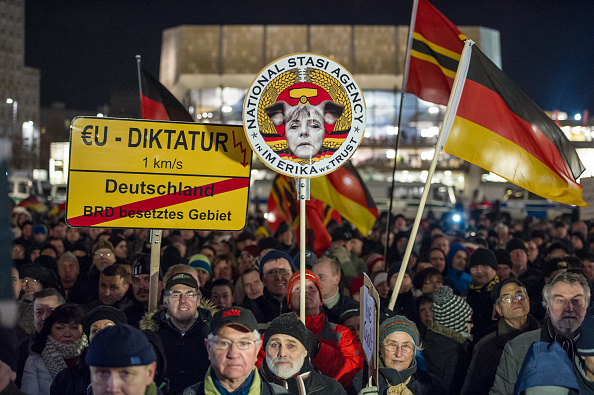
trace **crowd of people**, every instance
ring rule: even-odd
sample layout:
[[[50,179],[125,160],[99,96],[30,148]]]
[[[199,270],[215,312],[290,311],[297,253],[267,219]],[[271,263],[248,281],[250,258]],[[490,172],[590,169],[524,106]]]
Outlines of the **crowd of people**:
[[[409,261],[404,267],[401,262],[410,237],[410,219],[396,215],[387,234],[385,217],[380,217],[369,235],[362,235],[347,222],[328,224],[332,245],[322,253],[305,252],[306,272],[299,271],[300,255],[293,228],[284,222],[274,233],[263,218],[250,218],[243,230],[236,232],[162,230],[157,309],[149,310],[151,255],[148,229],[71,228],[63,218],[34,218],[22,211],[13,215],[12,284],[18,307],[18,325],[0,331],[0,394],[56,395],[61,394],[364,394],[529,394],[594,393],[594,319],[591,308],[591,287],[594,280],[594,225],[581,221],[507,221],[490,214],[482,214],[462,233],[445,231],[433,220],[422,221]],[[380,297],[379,350],[380,367],[377,382],[369,383],[370,372],[360,344],[360,294],[364,274],[370,277]],[[299,318],[301,276],[305,278],[305,324]],[[388,308],[401,270],[405,270],[393,310]]]

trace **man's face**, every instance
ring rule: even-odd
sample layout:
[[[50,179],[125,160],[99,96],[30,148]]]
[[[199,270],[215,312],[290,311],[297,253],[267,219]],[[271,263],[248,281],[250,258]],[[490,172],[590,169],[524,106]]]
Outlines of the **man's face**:
[[[275,375],[284,379],[288,379],[299,372],[307,355],[307,351],[301,342],[291,336],[283,334],[274,334],[269,340],[266,346],[266,364]]]
[[[240,350],[236,343],[231,344],[229,348],[225,350],[217,350],[214,343],[205,339],[206,346],[211,366],[219,379],[234,379],[238,381],[245,380],[251,373],[252,369],[255,365],[261,345],[259,340],[249,346],[247,350]],[[256,340],[253,332],[249,332],[244,329],[237,326],[225,326],[219,330],[217,335],[214,339],[215,341],[250,342]]]
[[[394,230],[397,231],[404,231],[406,228],[406,221],[404,218],[400,217],[397,217],[394,223]]]
[[[422,291],[424,293],[433,293],[439,288],[444,285],[443,284],[443,278],[440,273],[435,275],[430,275],[426,277],[423,284]]]
[[[340,275],[333,272],[332,268],[332,264],[327,262],[320,262],[312,267],[312,271],[318,279],[320,283],[323,295],[323,298],[328,298],[334,296],[338,290],[338,285],[340,282]]]
[[[381,348],[381,357],[386,367],[401,371],[408,368],[410,365],[414,356],[414,343],[412,337],[404,332],[398,331],[392,333],[385,338]],[[395,351],[390,351],[387,347],[395,349]]]
[[[510,277],[511,273],[511,267],[505,264],[498,264],[497,274],[500,280],[501,281],[502,281]]]
[[[127,248],[127,244],[125,240],[124,240],[122,241],[121,241],[114,247],[115,253],[116,258],[126,259],[127,257],[128,252]]]
[[[12,247],[11,258],[14,259],[24,259],[25,257],[25,247],[19,244],[14,244]]]
[[[580,283],[568,283],[561,281],[553,285],[549,294],[549,304],[548,311],[551,321],[557,333],[567,337],[576,332],[579,328],[585,316],[587,304],[590,302],[585,299],[584,291]]]
[[[107,276],[101,275],[99,283],[99,298],[102,304],[105,305],[112,306],[123,298],[129,287],[129,285],[126,281],[126,279],[118,275],[112,276]]]
[[[589,260],[584,259],[582,262],[582,267],[585,274],[590,281],[594,281],[594,262]]]
[[[322,118],[311,116],[307,117],[297,117],[290,120],[286,123],[285,132],[286,140],[289,148],[298,159],[309,159],[315,157],[322,145],[326,132]]]
[[[20,282],[18,270],[12,266],[11,271],[11,275],[13,290],[13,292],[15,300],[19,298],[22,287],[21,280]]]
[[[56,238],[63,239],[66,237],[66,233],[68,228],[66,224],[62,222],[56,225],[53,229],[52,236]]]
[[[322,301],[320,294],[316,285],[312,280],[306,279],[305,282],[305,304],[306,302],[305,311],[307,316],[311,315],[315,315],[319,314],[322,305]],[[297,281],[293,287],[291,293],[290,302],[292,311],[299,314],[300,308],[300,281]]]
[[[258,272],[251,272],[244,275],[243,280],[244,287],[247,297],[252,300],[257,298],[263,294],[263,284],[261,280]]]
[[[527,244],[528,252],[528,260],[532,262],[533,261],[538,257],[539,251],[538,247],[534,241],[532,240],[531,240],[526,243]]]
[[[347,327],[356,337],[358,340],[360,337],[360,316],[355,316],[349,318],[343,322],[343,326]]]
[[[100,272],[104,270],[107,266],[109,266],[116,262],[116,259],[114,252],[108,248],[101,248],[94,252],[93,259],[93,265],[95,265]]]
[[[134,296],[137,301],[143,303],[148,302],[149,298],[150,280],[150,275],[146,274],[140,274],[132,277],[132,281],[133,291]]]
[[[34,325],[35,330],[39,333],[41,330],[45,321],[49,316],[54,309],[59,306],[58,300],[57,296],[52,295],[45,297],[36,299],[33,304],[34,308],[34,315],[33,319]]]
[[[431,246],[431,248],[437,248],[441,249],[444,253],[446,256],[449,251],[449,242],[447,238],[443,237],[438,237],[438,238],[434,240]]]
[[[43,287],[42,283],[37,280],[30,277],[25,277],[21,279],[22,287],[22,288],[24,292],[24,296],[23,297],[28,300],[32,300],[34,292],[35,293],[40,291],[44,288]]]
[[[470,268],[470,272],[472,279],[473,284],[478,286],[482,286],[486,284],[494,278],[496,274],[496,272],[491,266],[487,265],[477,265]]]
[[[173,296],[177,295],[180,298],[171,297],[172,295],[167,296],[164,301],[164,303],[168,310],[169,315],[175,320],[181,323],[186,323],[191,321],[194,317],[197,310],[199,299],[196,295],[190,299],[185,295],[189,292],[197,293],[197,289],[182,284],[178,284],[174,286],[169,290],[175,294]]]
[[[250,268],[253,267],[254,257],[247,251],[242,251],[238,259],[238,265],[239,263],[238,269],[240,274],[244,272]]]
[[[66,238],[69,242],[73,243],[80,239],[80,233],[77,228],[68,228],[66,232]]]
[[[220,260],[216,266],[213,270],[213,278],[216,279],[226,279],[230,281],[232,281],[232,268],[230,263],[226,260]]]
[[[351,251],[355,253],[357,256],[361,256],[362,255],[363,241],[359,239],[355,238],[351,239]]]
[[[211,300],[216,307],[221,310],[232,306],[235,301],[232,294],[232,290],[227,286],[214,286],[211,291]]]
[[[88,230],[88,234],[90,238],[94,241],[98,238],[97,237],[105,230],[102,228],[91,228]]]
[[[143,366],[134,366],[118,368],[100,367],[90,366],[91,384],[94,395],[144,395],[146,391],[146,387],[150,385],[153,381],[157,363],[153,362],[152,364]]]
[[[506,319],[516,319],[522,317],[526,317],[530,311],[530,304],[529,299],[524,288],[513,282],[507,284],[502,287],[499,300],[495,307],[499,315],[504,317]],[[511,303],[506,303],[505,297],[511,297]],[[519,301],[516,296],[522,296]]]
[[[461,250],[457,251],[452,260],[452,267],[456,270],[462,271],[465,269],[467,261],[467,254],[466,250]]]
[[[88,339],[89,342],[91,342],[94,336],[100,331],[110,326],[115,326],[115,324],[112,320],[106,319],[102,319],[96,321],[91,324]]]
[[[215,255],[212,249],[208,248],[204,248],[200,250],[200,254],[202,254],[206,256],[209,260],[209,262],[212,262],[214,258]]]
[[[60,278],[63,283],[73,283],[77,278],[79,274],[79,266],[78,262],[70,259],[65,259],[59,263],[58,268],[58,273]]]
[[[421,320],[422,323],[427,327],[429,327],[434,316],[433,307],[433,303],[431,302],[425,302],[419,306],[419,316]]]
[[[441,272],[445,269],[446,262],[444,253],[438,250],[432,250],[429,257],[431,263],[434,268]],[[442,238],[441,238],[437,240],[446,240]]]
[[[515,249],[510,252],[510,256],[513,266],[514,269],[519,270],[517,269],[522,270],[527,267],[528,258],[526,253],[524,250],[520,249]]]
[[[557,237],[561,239],[565,239],[567,236],[568,231],[566,227],[556,227],[555,230],[557,234]]]
[[[293,273],[289,262],[283,258],[272,261],[266,262],[263,269],[263,276],[262,281],[265,287],[273,296],[278,297],[286,296],[288,281]]]

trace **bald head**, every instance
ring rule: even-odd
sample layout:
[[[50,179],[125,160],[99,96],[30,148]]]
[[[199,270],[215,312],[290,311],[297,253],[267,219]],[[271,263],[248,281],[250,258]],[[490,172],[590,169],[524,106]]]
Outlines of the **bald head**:
[[[318,279],[320,283],[324,300],[327,299],[335,295],[338,291],[338,288],[341,278],[340,264],[334,259],[330,258],[322,258],[313,266],[312,271]]]

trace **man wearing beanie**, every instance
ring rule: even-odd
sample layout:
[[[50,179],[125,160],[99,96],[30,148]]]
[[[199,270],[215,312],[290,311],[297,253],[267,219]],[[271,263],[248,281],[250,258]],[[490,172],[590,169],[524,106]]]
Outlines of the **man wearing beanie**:
[[[486,335],[474,346],[473,355],[461,394],[487,394],[494,382],[497,366],[502,355],[505,344],[522,333],[534,330],[540,327],[539,321],[530,314],[530,302],[525,288],[520,281],[512,277],[497,284],[492,293],[492,299],[495,304],[495,308],[500,318],[494,331]],[[500,249],[499,251],[508,252]]]
[[[323,374],[338,381],[346,389],[350,384],[356,372],[362,369],[363,363],[362,351],[359,342],[348,328],[340,325],[330,323],[322,311],[323,301],[321,287],[317,278],[311,271],[305,271],[305,326],[316,336],[316,342],[310,355],[313,363]],[[289,281],[287,299],[289,306],[294,313],[299,314],[300,310],[300,280],[301,272],[296,272]]]
[[[425,348],[423,352],[427,367],[427,371],[436,375],[443,381],[446,387],[446,393],[453,394],[459,394],[463,384],[470,361],[469,349],[472,309],[464,299],[454,294],[453,290],[447,286],[442,286],[433,295],[434,302],[433,306],[434,318],[424,338]]]
[[[263,338],[263,345],[266,355],[259,371],[261,376],[264,380],[281,386],[289,390],[291,394],[299,395],[330,394],[347,394],[337,381],[319,373],[314,368],[310,359],[311,350],[317,342],[313,334],[305,326],[294,313],[287,313],[278,317],[271,322]]]
[[[124,310],[129,324],[135,327],[139,327],[139,323],[142,318],[148,311],[148,305],[150,285],[150,254],[142,254],[133,266],[132,273],[132,287],[133,291],[132,306],[131,306]],[[161,270],[159,268],[158,283],[158,291],[157,300],[160,301],[163,288],[163,278]]]
[[[497,322],[493,320],[494,312],[494,308],[491,294],[495,286],[499,281],[497,274],[497,261],[494,253],[488,249],[482,248],[477,248],[471,255],[469,261],[470,273],[472,277],[472,281],[467,292],[467,301],[473,311],[473,315],[472,319],[474,325],[472,329],[473,341],[476,342],[488,332],[488,329]]]
[[[167,376],[170,382],[170,394],[175,395],[181,393],[186,387],[203,378],[208,368],[207,352],[204,340],[208,334],[211,315],[209,311],[200,307],[201,295],[196,279],[188,273],[177,273],[168,278],[165,286],[163,302],[164,308],[148,313],[143,318],[140,323],[140,329],[153,331],[161,338],[168,363]]]
[[[540,294],[544,285],[541,281],[543,276],[541,271],[528,267],[528,259],[527,252],[528,250],[523,241],[517,238],[514,238],[507,243],[506,249],[509,253],[512,264],[512,274],[523,283],[526,288],[528,295],[532,301],[532,311],[536,318],[540,320],[544,319],[544,312],[541,307],[540,299]]]
[[[287,286],[289,279],[295,271],[291,258],[286,252],[279,250],[271,250],[262,257],[260,264],[260,275],[264,288],[263,295],[255,299],[244,301],[245,307],[252,311],[258,322],[258,329],[264,332],[270,322],[281,314],[289,312],[290,310],[286,302],[287,290]]]
[[[542,291],[543,301],[547,313],[547,317],[541,329],[534,330],[521,334],[506,344],[498,366],[493,386],[490,393],[495,395],[504,394],[514,394],[514,386],[518,378],[522,364],[532,343],[542,341],[549,343],[555,342],[559,343],[572,361],[575,357],[577,345],[581,337],[590,335],[586,330],[581,331],[581,326],[585,316],[587,308],[590,304],[591,292],[587,279],[580,273],[568,271],[558,275],[546,285]]]
[[[416,354],[421,348],[419,333],[415,324],[404,316],[396,315],[385,319],[381,324],[379,329],[380,363],[378,382],[378,386],[365,388],[370,393],[389,394],[439,394],[444,392],[444,385],[439,378],[432,374],[418,368]],[[365,369],[357,373],[348,392],[353,395],[359,393],[367,385],[368,369],[366,364]]]
[[[98,333],[89,347],[86,357],[86,361],[90,368],[92,395],[106,395],[116,393],[122,393],[128,395],[155,395],[159,393],[157,387],[153,381],[156,369],[156,356],[152,346],[142,331],[125,324],[106,328]]]

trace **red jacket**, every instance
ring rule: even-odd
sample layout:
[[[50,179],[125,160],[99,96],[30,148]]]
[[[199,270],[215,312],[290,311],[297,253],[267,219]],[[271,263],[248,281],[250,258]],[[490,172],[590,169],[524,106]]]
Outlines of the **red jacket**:
[[[320,348],[316,357],[312,359],[313,364],[325,375],[338,381],[345,389],[348,388],[352,380],[357,372],[363,369],[363,358],[360,343],[352,332],[344,326],[330,323],[327,320],[324,313],[306,317],[306,327],[312,332],[321,343]],[[262,348],[258,357],[258,361],[257,366],[259,367],[265,356],[265,350]]]

